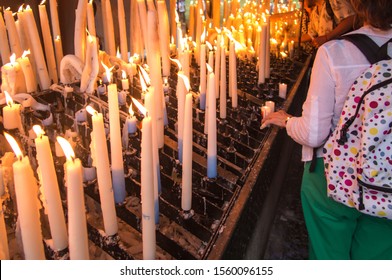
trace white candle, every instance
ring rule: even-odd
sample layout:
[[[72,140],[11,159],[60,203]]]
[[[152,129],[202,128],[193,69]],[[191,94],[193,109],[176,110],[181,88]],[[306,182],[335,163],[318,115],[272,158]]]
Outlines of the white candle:
[[[9,59],[11,55],[10,46],[9,48],[7,32],[2,13],[0,13],[0,52],[2,63],[5,64],[9,62],[10,61]]]
[[[132,109],[132,105],[130,105],[129,110],[129,114],[126,120],[127,132],[130,134],[136,133],[137,129],[137,120]],[[125,136],[128,137],[128,136],[129,135]]]
[[[127,77],[127,73],[123,70],[122,71],[122,80],[121,78],[122,88],[124,90],[128,90],[129,88],[129,81]]]
[[[20,108],[21,110],[21,105],[19,104],[15,104],[9,94],[5,91],[5,94],[7,106],[4,106],[2,111],[3,115],[3,122],[4,128],[8,130],[17,129],[21,129],[22,126]]]
[[[49,88],[51,84],[50,78],[48,72],[42,48],[38,31],[34,17],[33,13],[29,5],[23,13],[23,17],[24,25],[28,30],[29,37],[31,41],[31,45],[32,51],[36,65],[36,70],[38,75],[38,79],[41,90],[44,90]]]
[[[183,144],[184,118],[185,102],[185,98],[187,91],[185,83],[187,82],[184,79],[188,78],[184,75],[182,70],[181,69],[178,73],[178,78],[176,94],[177,92],[177,116],[178,144],[178,158],[181,163],[182,163],[183,159]]]
[[[24,74],[19,63],[20,62],[15,61],[15,54],[13,54],[10,58],[10,62],[6,64],[1,67],[2,81],[1,87],[2,91],[8,91],[11,95],[12,96],[18,93],[22,93],[26,92],[26,85],[25,81]]]
[[[267,106],[263,106],[262,105],[261,110],[262,119],[266,118],[271,112],[271,108]]]
[[[221,69],[220,71],[221,65],[220,67],[221,63],[221,34],[218,34],[217,37],[216,45],[215,60],[215,65],[214,67],[216,80],[215,84],[216,88],[215,87],[216,98],[219,98],[220,92],[219,93],[220,79],[220,75]]]
[[[110,135],[111,159],[112,183],[113,181],[114,198],[116,203],[123,203],[125,199],[126,195],[125,187],[124,170],[122,151],[121,131],[120,126],[119,106],[118,101],[117,84],[108,84],[108,97],[109,113]],[[106,67],[107,71],[106,72],[110,83],[111,79],[110,76],[111,74],[108,68]]]
[[[235,49],[235,45],[233,41],[230,42],[229,59],[229,96],[231,96],[232,100],[232,105],[233,109],[238,107],[238,103],[237,82],[237,67]]]
[[[266,65],[265,67],[266,59],[266,47],[267,29],[267,25],[263,23],[260,35],[259,56],[259,62],[258,60],[259,65],[258,78],[258,83],[261,84],[265,83],[265,73]]]
[[[217,141],[216,118],[216,108],[215,85],[215,76],[213,71],[209,72],[208,93],[207,99],[208,98],[207,107],[206,111],[208,112],[208,126],[207,159],[207,178],[217,178]]]
[[[205,110],[206,96],[206,84],[207,80],[206,75],[206,46],[204,42],[203,41],[200,47],[200,109]]]
[[[269,79],[270,77],[270,16],[268,13],[266,16],[266,26],[267,28],[266,33],[266,37],[265,41],[266,45],[265,50],[265,78]]]
[[[279,83],[279,97],[284,98],[282,99],[286,99],[287,89],[287,84],[283,83]]]
[[[168,14],[166,5],[166,1],[162,0],[158,0],[157,3],[157,7],[159,19],[159,25],[158,23],[159,33],[159,38],[160,48],[162,60],[162,75],[167,78],[170,74],[170,61],[169,57],[170,55],[169,44],[170,46],[169,37],[170,37],[169,24]]]
[[[38,6],[39,10],[39,14],[42,34],[44,46],[46,60],[49,73],[49,76],[54,83],[58,83],[58,75],[57,68],[54,51],[52,37],[50,31],[48,16],[47,14],[46,7],[47,6],[42,3]]]
[[[30,51],[25,51],[22,56],[23,57],[18,58],[17,61],[20,65],[22,69],[24,76],[26,85],[26,89],[28,93],[35,92],[37,89],[37,84],[31,64],[28,56],[26,55],[30,54]]]
[[[93,0],[90,0],[87,5],[87,24],[90,35],[95,36],[96,36],[95,18],[94,13]]]
[[[141,25],[142,36],[144,41],[144,45],[147,49],[148,43],[148,37],[147,32],[148,34],[147,17],[147,12],[145,2],[144,0],[137,0],[137,3]]]
[[[64,165],[65,177],[65,182],[67,189],[68,220],[69,240],[69,244],[70,260],[89,260],[88,240],[84,197],[83,182],[83,172],[81,162],[77,157],[76,159],[72,148],[68,141],[61,137],[57,137],[57,140],[60,144],[65,154],[67,159]]]
[[[87,110],[92,116],[93,129],[92,138],[95,154],[95,160],[94,164],[97,169],[97,177],[102,211],[105,231],[108,236],[112,236],[118,232],[118,227],[115,206],[110,170],[109,159],[103,117],[101,113],[99,113],[89,106],[87,106]]]
[[[4,18],[8,32],[9,40],[11,51],[11,52],[16,54],[17,58],[21,56],[23,51],[22,50],[20,41],[16,27],[14,18],[11,10],[7,9],[5,10],[4,11]]]
[[[141,192],[142,214],[142,230],[143,252],[143,259],[148,260],[155,259],[156,251],[156,230],[154,214],[154,177],[150,175],[154,171],[153,162],[152,120],[146,113],[147,116],[143,119],[142,124],[141,156]]]
[[[14,182],[18,214],[18,219],[20,224],[23,247],[25,258],[27,260],[44,260],[45,258],[39,210],[38,189],[37,183],[32,169],[28,157],[23,155],[17,143],[13,137],[6,133],[4,133],[8,142],[9,142],[17,158],[13,165]]]
[[[80,92],[86,92],[92,94],[96,88],[96,82],[99,71],[98,47],[97,44],[96,37],[89,35],[87,41],[86,61],[83,70],[81,78]]]
[[[220,27],[220,0],[211,0],[213,1],[212,6],[212,13],[213,23],[214,27]]]
[[[226,84],[226,53],[223,44],[221,46],[221,58],[220,77],[220,118],[222,119],[226,119],[227,111],[227,103]]]
[[[118,0],[117,2],[119,27],[120,41],[120,49],[122,61],[123,60],[127,62],[128,61],[128,57],[127,34],[126,29],[125,16],[124,5],[123,0]]]
[[[265,104],[265,106],[269,107],[271,110],[271,112],[274,112],[275,110],[275,103],[272,101],[266,101]]]
[[[191,210],[192,204],[192,156],[193,134],[193,126],[192,119],[193,121],[192,110],[192,93],[187,93],[185,101],[184,124],[183,151],[182,174],[182,187],[181,206],[184,211],[188,211]]]
[[[57,36],[54,41],[55,43],[55,49],[56,63],[58,71],[60,71],[61,59],[62,61],[63,55],[62,44],[61,37],[59,36]]]
[[[35,140],[35,143],[37,154],[36,156],[41,174],[41,185],[44,191],[44,195],[46,202],[48,217],[50,226],[50,230],[53,241],[54,250],[59,251],[65,249],[68,245],[68,240],[65,220],[62,207],[58,183],[52,155],[50,147],[49,138],[43,134],[44,132],[39,125],[35,125],[33,128],[37,136]]]
[[[85,62],[86,42],[86,32],[85,32],[87,24],[86,25],[87,13],[87,1],[83,0],[79,0],[77,8],[75,12],[76,14],[75,19],[74,42],[74,50],[75,56],[76,56],[83,62]]]

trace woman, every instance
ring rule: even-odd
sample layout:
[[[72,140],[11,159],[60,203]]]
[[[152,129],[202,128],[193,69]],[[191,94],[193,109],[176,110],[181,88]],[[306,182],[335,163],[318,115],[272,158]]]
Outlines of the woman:
[[[327,189],[322,156],[322,148],[317,149],[317,162],[314,172],[309,172],[314,147],[319,147],[323,145],[329,134],[336,126],[346,97],[353,82],[370,64],[361,52],[351,43],[346,40],[334,40],[322,45],[317,52],[312,72],[311,80],[306,101],[303,105],[302,117],[293,117],[282,110],[269,115],[262,121],[264,126],[271,124],[286,128],[288,135],[297,142],[303,145],[302,158],[305,164],[301,190],[301,199],[306,224],[309,235],[309,258],[314,259],[392,259],[392,221],[374,217],[360,213],[356,209],[347,207],[327,197]],[[380,46],[392,38],[392,11],[389,0],[350,0],[358,18],[363,22],[363,27],[351,33],[362,33],[367,35]],[[392,56],[392,46],[389,44],[389,55]]]

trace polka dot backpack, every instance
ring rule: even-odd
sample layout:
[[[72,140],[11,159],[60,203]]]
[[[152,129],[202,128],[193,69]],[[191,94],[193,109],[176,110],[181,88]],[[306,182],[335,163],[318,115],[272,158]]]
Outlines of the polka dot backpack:
[[[364,34],[352,34],[340,37],[354,43],[364,54],[372,65],[361,74],[353,84],[345,102],[338,125],[325,144],[323,150],[324,154],[325,172],[328,184],[328,196],[341,203],[354,208],[363,213],[382,218],[392,219],[392,60],[388,55],[388,44],[392,39],[384,45],[380,47]]]

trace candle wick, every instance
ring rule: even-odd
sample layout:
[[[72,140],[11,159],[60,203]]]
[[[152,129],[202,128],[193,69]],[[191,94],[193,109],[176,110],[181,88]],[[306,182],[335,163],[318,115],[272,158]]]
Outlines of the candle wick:
[[[73,156],[71,156],[72,161],[74,164],[75,160],[75,157]]]
[[[19,161],[22,161],[23,157],[22,155],[19,155]]]

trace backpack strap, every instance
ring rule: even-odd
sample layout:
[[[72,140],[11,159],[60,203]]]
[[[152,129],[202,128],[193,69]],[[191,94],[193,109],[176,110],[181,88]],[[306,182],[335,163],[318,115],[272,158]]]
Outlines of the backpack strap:
[[[388,52],[388,43],[392,42],[392,38],[380,47],[369,37],[367,35],[358,33],[348,34],[340,37],[337,39],[344,39],[349,41],[355,45],[365,56],[370,63],[373,64],[377,62],[382,60],[389,59]]]

